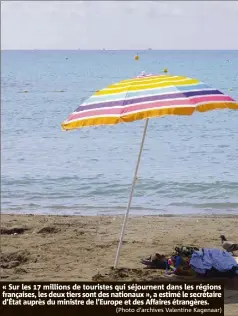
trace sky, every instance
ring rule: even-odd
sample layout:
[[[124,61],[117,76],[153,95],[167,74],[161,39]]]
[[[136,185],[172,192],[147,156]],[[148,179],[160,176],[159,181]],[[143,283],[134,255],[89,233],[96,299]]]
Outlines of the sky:
[[[100,1],[1,1],[1,49],[113,49],[184,49],[238,49],[238,1],[232,1]]]

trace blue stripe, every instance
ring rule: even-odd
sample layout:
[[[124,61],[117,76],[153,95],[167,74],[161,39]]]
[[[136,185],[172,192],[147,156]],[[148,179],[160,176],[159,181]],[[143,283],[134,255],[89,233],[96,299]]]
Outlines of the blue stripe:
[[[135,91],[129,92],[118,93],[114,95],[109,95],[93,96],[86,100],[82,105],[89,105],[93,102],[94,103],[98,103],[108,101],[106,102],[124,100],[125,98],[142,97],[148,95],[161,95],[159,94],[178,92],[189,91],[197,89],[198,90],[206,89],[210,88],[209,86],[203,83],[200,83],[196,85],[176,86],[146,90]]]
[[[132,105],[137,103],[146,102],[160,101],[168,99],[179,99],[187,97],[211,95],[223,95],[221,94],[223,93],[218,90],[199,90],[201,91],[176,92],[178,93],[168,94],[158,95],[148,96],[144,96],[137,98],[131,99],[127,99],[115,101],[111,101],[102,103],[98,103],[85,106],[81,106],[74,112],[82,112],[88,110],[97,109],[107,107],[123,106]]]

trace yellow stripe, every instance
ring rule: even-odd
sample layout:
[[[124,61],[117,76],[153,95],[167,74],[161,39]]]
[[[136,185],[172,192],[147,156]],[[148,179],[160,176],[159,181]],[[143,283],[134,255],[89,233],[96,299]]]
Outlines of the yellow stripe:
[[[113,84],[116,86],[127,85],[135,84],[139,83],[139,84],[143,83],[154,82],[152,81],[157,82],[168,80],[172,80],[176,78],[177,79],[184,79],[187,77],[183,76],[157,76],[153,77],[147,77],[136,79],[131,79],[126,81],[121,81],[117,83]]]
[[[148,77],[136,78],[132,78],[120,81],[119,83],[122,83],[127,84],[133,82],[141,82],[154,79],[169,79],[174,77],[175,76],[167,75],[159,75],[157,76]]]
[[[192,115],[194,111],[204,112],[216,109],[228,108],[231,109],[238,110],[238,103],[207,103],[209,104],[204,104],[197,107],[198,108],[190,107],[165,108],[155,109],[125,115],[121,117],[101,117],[89,118],[84,120],[80,120],[71,122],[63,122],[61,125],[63,131],[76,129],[89,126],[106,125],[113,125],[124,122],[124,123],[128,122],[132,122],[138,120],[169,115]]]
[[[213,103],[203,104],[196,107],[196,111],[203,112],[204,112],[217,109],[225,109],[225,108],[234,110],[238,110],[238,103],[227,103],[223,102],[225,103]]]
[[[94,118],[88,118],[90,119],[81,120],[70,122],[63,123],[62,122],[61,127],[63,131],[69,130],[76,129],[89,126],[106,125],[114,125],[118,123],[120,123],[120,117],[96,117]]]
[[[122,122],[130,122],[134,121],[148,118],[157,117],[168,115],[192,115],[192,114],[194,111],[194,107],[179,107],[175,108],[170,108],[152,109],[147,111],[134,113],[132,114],[126,115],[121,117]]]
[[[238,102],[233,102],[235,103],[229,104],[228,108],[234,110],[238,110]]]
[[[144,79],[140,80],[131,80],[125,83],[124,81],[121,81],[117,83],[114,83],[100,90],[103,91],[107,89],[122,88],[128,88],[128,86],[132,85],[136,85],[152,83],[158,83],[166,81],[172,81],[184,79],[192,79],[187,77],[181,76],[169,76],[161,78],[161,76],[156,76],[158,77]]]
[[[89,126],[104,125],[113,125],[124,122],[131,122],[142,119],[155,117],[167,115],[190,115],[194,112],[194,107],[185,107],[183,108],[173,108],[157,109],[141,112],[130,114],[120,117],[99,117],[91,118],[83,120],[76,121],[63,123],[61,125],[63,131],[75,129]]]
[[[178,82],[177,80],[168,82],[161,82],[153,83],[146,85],[132,85],[128,87],[117,88],[112,90],[108,89],[109,87],[106,88],[99,91],[94,94],[94,96],[104,95],[111,94],[120,93],[130,91],[137,91],[156,88],[161,88],[171,86],[179,86],[192,84],[199,83],[199,81],[195,79],[191,79],[189,78]]]

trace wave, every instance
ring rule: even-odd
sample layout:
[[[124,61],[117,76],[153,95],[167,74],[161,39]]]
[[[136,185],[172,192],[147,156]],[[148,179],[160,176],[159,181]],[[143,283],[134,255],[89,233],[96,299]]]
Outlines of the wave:
[[[218,209],[216,210],[223,209],[225,210],[230,209],[236,209],[238,212],[238,202],[215,202],[213,203],[197,203],[199,204],[193,203],[170,203],[169,206],[170,206],[189,207],[201,209]]]

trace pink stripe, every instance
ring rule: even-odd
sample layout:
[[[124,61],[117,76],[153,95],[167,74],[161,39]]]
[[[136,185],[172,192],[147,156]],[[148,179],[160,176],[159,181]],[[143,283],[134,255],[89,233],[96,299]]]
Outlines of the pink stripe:
[[[157,102],[144,103],[135,105],[128,106],[120,108],[100,109],[71,114],[68,118],[67,121],[69,121],[85,117],[89,117],[99,115],[115,115],[124,114],[130,112],[157,108],[162,107],[166,107],[181,106],[191,105],[191,107],[196,107],[197,104],[203,102],[208,102],[206,103],[217,101],[225,102],[226,101],[233,101],[229,96],[221,95],[218,95],[214,96],[208,96],[196,97],[188,98],[184,100],[179,99],[157,101]]]
[[[130,106],[125,107],[122,112],[124,114],[129,112],[142,110],[144,109],[164,107],[181,106],[191,105],[191,107],[196,107],[197,104],[201,102],[205,102],[224,101],[231,101],[233,100],[229,97],[220,95],[222,96],[204,96],[200,97],[188,98],[184,100],[176,99],[164,101],[160,101],[143,104],[141,104]]]
[[[211,96],[207,95],[208,96],[194,97],[190,97],[191,103],[195,103],[194,104],[202,102],[206,102],[209,101],[207,102],[218,101],[234,101],[233,99],[226,95],[215,95]]]
[[[111,108],[109,109],[100,109],[92,111],[83,112],[72,114],[68,117],[67,121],[74,120],[79,118],[88,117],[99,115],[117,115],[121,113],[122,109],[123,108]]]

